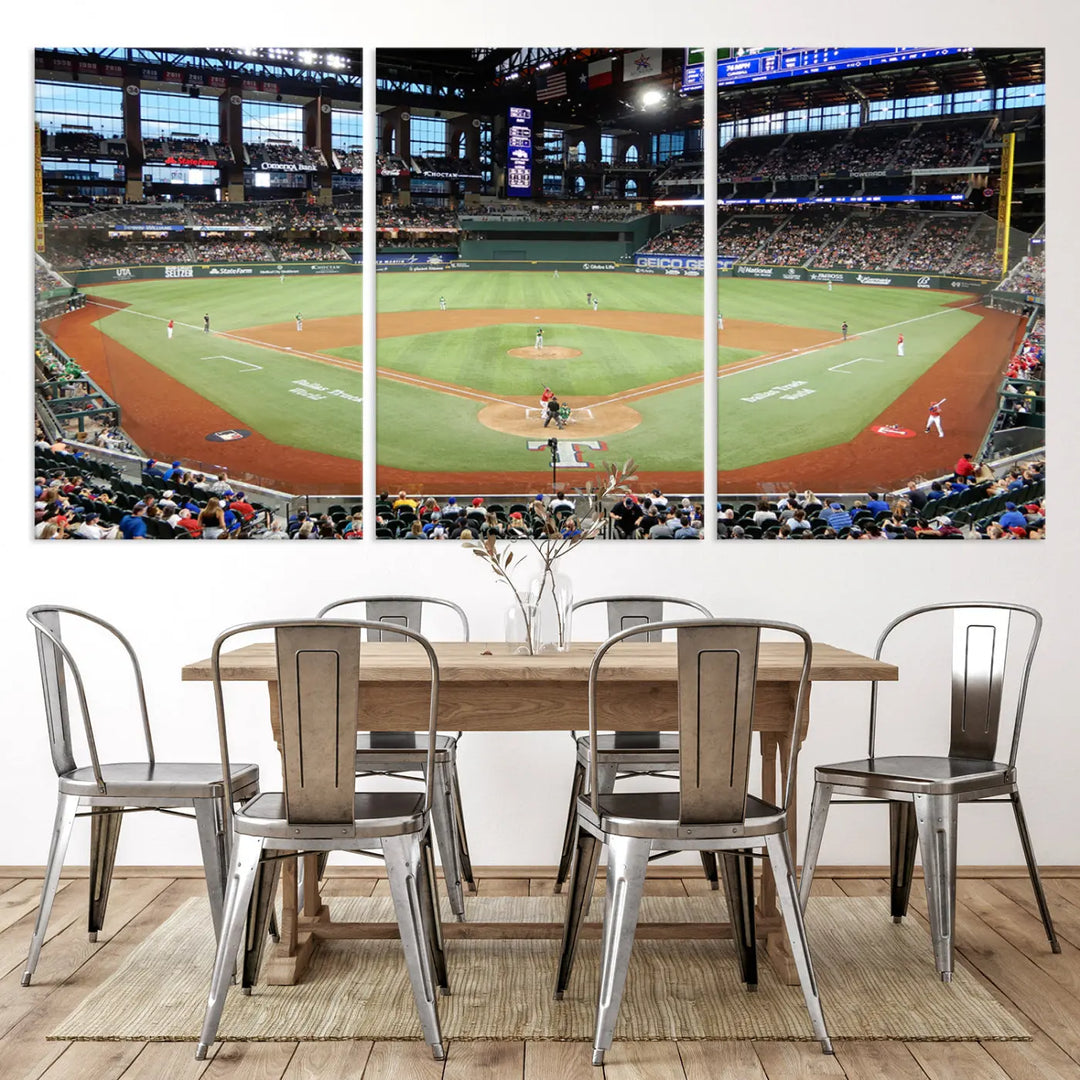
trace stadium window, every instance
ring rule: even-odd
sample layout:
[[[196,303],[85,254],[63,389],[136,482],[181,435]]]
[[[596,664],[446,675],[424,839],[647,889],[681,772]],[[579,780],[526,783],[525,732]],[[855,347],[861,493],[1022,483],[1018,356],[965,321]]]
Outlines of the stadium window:
[[[422,156],[443,157],[447,156],[447,120],[440,118],[417,116],[413,114],[409,127],[409,146],[408,153]]]
[[[897,101],[890,99],[881,101],[872,101],[869,103],[868,118],[868,122],[883,121],[889,121],[894,119],[894,112]]]
[[[821,111],[821,130],[827,130],[850,127],[850,111],[847,105],[824,107]]]
[[[575,180],[574,185],[574,190],[576,194],[582,194],[585,190],[585,178],[579,175]]]
[[[788,111],[785,116],[786,131],[790,133],[805,132],[807,129],[807,121],[808,111],[805,109]]]
[[[543,134],[543,140],[545,155],[548,159],[555,159],[562,160],[564,154],[565,132],[560,129],[544,129]]]
[[[242,106],[243,112],[242,135],[243,141],[249,143],[261,143],[271,140],[287,141],[298,147],[302,146],[303,120],[303,106],[272,102],[250,101],[245,99]]]
[[[627,147],[623,160],[627,163],[635,163],[639,161],[639,154],[638,147],[632,144]]]
[[[986,90],[960,92],[952,94],[952,113],[960,113],[990,111],[993,107],[993,90]]]
[[[615,136],[601,133],[601,161],[604,163],[614,163],[614,158]]]
[[[331,118],[331,143],[333,149],[343,151],[363,149],[363,112],[344,109],[334,106]]]
[[[719,146],[723,147],[735,137],[735,122],[725,122],[719,126]]]
[[[999,108],[1005,109],[1024,108],[1040,106],[1045,106],[1045,84],[1007,87],[997,92],[999,100]]]
[[[77,128],[90,128],[103,138],[122,138],[123,93],[120,88],[74,83],[40,81],[35,84],[35,116],[42,129],[51,132],[59,132],[65,125]]]
[[[624,190],[624,196],[627,198],[631,198],[636,196],[638,191],[638,186],[636,180],[632,178],[626,180]]]
[[[928,95],[906,99],[906,114],[908,118],[932,115],[940,115],[944,112],[942,95]]]
[[[144,91],[141,96],[141,133],[144,138],[167,139],[172,132],[182,132],[215,143],[219,141],[219,103],[216,96],[192,98],[186,94]]]
[[[543,178],[543,191],[545,195],[552,196],[559,196],[562,192],[563,179],[561,174],[544,173]]]
[[[769,134],[770,128],[770,116],[762,115],[751,119],[750,126],[750,135],[755,137]]]

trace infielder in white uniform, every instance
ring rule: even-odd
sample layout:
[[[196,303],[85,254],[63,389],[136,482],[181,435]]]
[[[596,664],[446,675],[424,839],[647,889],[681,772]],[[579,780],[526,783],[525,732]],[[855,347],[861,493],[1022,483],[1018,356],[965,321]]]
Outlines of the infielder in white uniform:
[[[598,297],[593,296],[592,301],[592,308],[594,312],[598,310]]]
[[[447,307],[445,297],[440,296],[439,300],[439,304],[440,310],[446,311]]]
[[[925,433],[929,433],[932,427],[936,427],[939,437],[943,437],[943,432],[941,422],[941,407],[947,399],[943,398],[936,402],[932,402],[929,407],[929,413],[925,429]]]
[[[718,311],[718,330],[723,332],[724,328],[724,323],[722,314]]]
[[[303,318],[301,313],[297,313],[295,317],[296,327],[297,332],[301,332],[303,328]]]
[[[899,334],[897,341],[897,353],[898,357],[902,357],[905,355],[904,350],[904,339],[902,334]]]

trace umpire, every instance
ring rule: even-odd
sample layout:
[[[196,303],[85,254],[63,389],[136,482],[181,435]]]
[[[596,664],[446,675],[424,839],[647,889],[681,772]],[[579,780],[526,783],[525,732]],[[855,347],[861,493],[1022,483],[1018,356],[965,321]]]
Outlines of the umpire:
[[[562,428],[563,424],[559,415],[560,409],[560,405],[557,398],[553,395],[547,402],[547,413],[542,424],[546,428],[553,419],[556,423],[557,427]]]

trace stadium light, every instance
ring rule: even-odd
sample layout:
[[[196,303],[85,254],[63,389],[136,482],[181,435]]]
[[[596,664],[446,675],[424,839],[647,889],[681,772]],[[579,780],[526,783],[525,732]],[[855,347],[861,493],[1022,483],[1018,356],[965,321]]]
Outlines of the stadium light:
[[[647,108],[660,103],[663,99],[664,95],[662,91],[656,89],[647,90],[642,94],[641,101],[643,107]]]
[[[298,54],[298,58],[301,63],[311,67],[318,62],[318,54],[310,50],[301,50]]]

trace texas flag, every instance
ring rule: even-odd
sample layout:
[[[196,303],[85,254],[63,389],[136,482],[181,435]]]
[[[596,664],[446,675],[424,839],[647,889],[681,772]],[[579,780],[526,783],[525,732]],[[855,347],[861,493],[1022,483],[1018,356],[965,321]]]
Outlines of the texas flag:
[[[608,59],[593,62],[588,65],[588,89],[594,89],[612,84],[613,80],[612,67],[612,59]]]
[[[625,53],[623,57],[623,76],[625,82],[658,75],[662,73],[662,48],[641,49]]]

